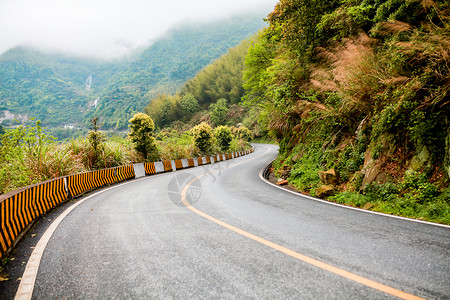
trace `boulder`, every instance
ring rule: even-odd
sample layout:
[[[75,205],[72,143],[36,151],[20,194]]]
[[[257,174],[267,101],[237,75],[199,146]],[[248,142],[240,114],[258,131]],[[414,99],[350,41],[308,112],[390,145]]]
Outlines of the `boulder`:
[[[336,185],[338,182],[337,176],[335,170],[333,169],[331,169],[327,171],[319,171],[318,174],[321,181],[326,185]]]
[[[423,144],[421,142],[420,144],[416,146],[416,153],[413,157],[409,165],[409,170],[415,171],[419,171],[420,170],[426,166],[429,165],[430,155],[428,148]]]
[[[334,194],[335,192],[335,190],[333,186],[327,185],[321,185],[316,191],[316,196],[320,198],[325,198]]]

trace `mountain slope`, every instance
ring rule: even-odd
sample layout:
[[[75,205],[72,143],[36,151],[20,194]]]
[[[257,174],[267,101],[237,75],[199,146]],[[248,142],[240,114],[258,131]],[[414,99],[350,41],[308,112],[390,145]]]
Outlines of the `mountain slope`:
[[[264,26],[261,16],[249,16],[219,22],[213,24],[193,25],[173,30],[167,36],[156,41],[141,53],[130,58],[117,61],[97,61],[52,54],[43,54],[31,49],[17,48],[9,51],[0,56],[0,124],[11,126],[11,120],[4,118],[13,115],[16,119],[20,113],[23,122],[33,118],[40,119],[45,127],[62,127],[68,124],[83,128],[91,117],[98,116],[106,129],[126,129],[128,120],[134,112],[143,110],[152,97],[160,93],[173,93],[181,87],[183,83],[194,76],[197,72],[245,38]],[[91,83],[88,87],[85,83]]]
[[[100,116],[107,128],[126,129],[128,120],[134,112],[143,110],[150,100],[159,94],[171,94],[179,90],[186,81],[193,77],[203,68],[247,37],[260,29],[264,24],[260,18],[241,18],[224,21],[209,26],[193,26],[188,28],[175,30],[167,37],[157,41],[143,52],[136,60],[132,62],[127,70],[116,77],[114,88],[109,87],[103,91],[100,103],[96,109],[89,112],[88,116]]]

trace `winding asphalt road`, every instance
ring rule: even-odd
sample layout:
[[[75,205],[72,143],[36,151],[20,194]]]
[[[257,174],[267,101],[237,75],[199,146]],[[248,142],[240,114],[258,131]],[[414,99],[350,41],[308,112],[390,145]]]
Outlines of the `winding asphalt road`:
[[[277,147],[269,145],[255,145],[255,153],[232,160],[211,165],[138,179],[99,192],[77,202],[77,206],[63,219],[49,240],[43,253],[32,294],[32,299],[144,299],[153,298],[200,299],[223,298],[320,299],[394,299],[398,296],[406,298],[416,296],[431,299],[450,299],[450,228],[385,216],[329,204],[297,195],[268,184],[259,177],[259,171],[277,155]]]

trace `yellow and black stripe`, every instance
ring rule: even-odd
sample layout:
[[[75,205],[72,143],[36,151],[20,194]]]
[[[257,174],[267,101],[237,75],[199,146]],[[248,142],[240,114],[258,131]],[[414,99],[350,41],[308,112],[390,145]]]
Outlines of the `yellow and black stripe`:
[[[165,160],[167,161],[163,161],[164,171],[172,171],[172,165],[170,160]]]
[[[189,158],[188,161],[188,166],[190,167],[194,167],[195,166],[194,163],[194,159],[193,158]]]
[[[0,257],[2,257],[13,245],[19,235],[36,219],[70,197],[78,196],[88,191],[105,185],[130,179],[135,177],[134,169],[132,165],[113,168],[83,173],[56,179],[45,182],[28,187],[0,196]],[[146,175],[156,174],[155,163],[144,163]],[[206,163],[217,162],[225,158],[221,155],[220,156],[214,155],[213,160],[208,155],[206,158]],[[164,171],[172,171],[172,162],[169,160],[163,161]],[[252,153],[255,149],[250,149],[240,152],[234,153],[236,157]],[[182,169],[183,165],[181,160],[175,160],[175,168]],[[188,159],[188,167],[193,167],[195,166],[193,157]],[[197,157],[198,165],[204,165],[202,157]],[[225,159],[232,159],[231,153],[226,153]],[[65,182],[67,182],[67,193]]]
[[[154,162],[149,162],[151,163],[145,163],[144,166],[146,175],[151,175],[156,173],[155,165]]]
[[[0,200],[0,217],[1,222],[0,226],[0,257],[2,257],[14,244],[19,235],[36,219],[67,199],[64,182],[64,178],[59,178],[54,180],[49,181],[38,184],[4,195],[5,199]]]
[[[135,177],[134,169],[132,165],[127,165],[129,166],[125,166],[117,167],[116,170],[116,179],[118,182],[133,178]]]
[[[89,181],[89,173],[79,173],[81,174],[71,175],[67,177],[68,183],[68,189],[71,197],[74,197],[80,195],[89,190],[92,188],[91,185]]]
[[[175,166],[177,170],[179,169],[183,169],[182,161],[180,160],[175,160]]]

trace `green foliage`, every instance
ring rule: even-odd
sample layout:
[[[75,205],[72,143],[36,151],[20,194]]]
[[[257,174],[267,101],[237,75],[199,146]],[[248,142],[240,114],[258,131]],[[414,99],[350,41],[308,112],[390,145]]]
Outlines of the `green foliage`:
[[[189,118],[193,116],[193,114],[197,112],[199,109],[199,103],[191,93],[187,93],[182,99],[180,104],[180,108],[183,114]]]
[[[135,149],[146,159],[149,158],[153,159],[157,156],[155,144],[155,140],[153,136],[153,131],[155,128],[153,120],[147,115],[143,113],[137,113],[128,121],[131,123],[129,126],[131,130],[129,136],[134,144]]]
[[[249,149],[251,149],[251,145],[243,140],[241,139],[235,138],[231,141],[230,146],[228,151],[231,152],[241,151]]]
[[[247,50],[250,44],[250,39],[246,39],[239,45],[231,49],[225,54],[216,60],[201,71],[193,78],[184,84],[180,92],[172,96],[171,95],[161,94],[153,98],[145,110],[152,118],[158,128],[165,128],[171,126],[183,126],[180,121],[187,123],[187,127],[191,127],[204,121],[213,123],[215,125],[236,125],[240,123],[245,116],[246,110],[241,106],[237,105],[244,93],[242,86],[242,72],[244,65],[243,61]],[[224,106],[223,100],[231,104],[229,108]],[[205,110],[210,107],[211,113]],[[218,103],[218,99],[223,99]]]
[[[227,121],[228,108],[227,105],[227,100],[222,98],[223,99],[219,99],[216,103],[211,104],[209,108],[210,110],[210,116],[211,120],[215,126],[224,125]]]
[[[175,131],[170,132],[160,132],[161,141],[158,142],[158,151],[160,154],[160,160],[179,159],[195,157],[200,155],[199,150],[195,147],[192,135],[188,131],[182,133]]]
[[[136,114],[130,125],[131,129],[130,138],[115,136],[106,137],[99,129],[98,119],[92,119],[92,130],[84,137],[77,138],[64,143],[54,143],[52,137],[40,127],[40,122],[36,122],[35,126],[19,126],[14,129],[7,129],[5,133],[0,136],[0,194],[25,186],[53,178],[99,169],[131,164],[145,161],[145,154],[137,150],[147,151],[147,160],[163,159],[161,160],[189,158],[205,154],[219,153],[219,149],[216,145],[216,141],[209,126],[201,123],[197,128],[205,128],[209,134],[210,140],[199,138],[207,148],[207,153],[201,152],[195,142],[191,131],[179,131],[175,130],[159,132],[157,142],[152,136],[154,125],[150,118],[144,114]],[[230,144],[229,151],[239,151],[249,149],[250,145],[241,139],[234,138]]]
[[[225,54],[200,71],[194,78],[185,83],[181,91],[182,95],[191,93],[198,101],[201,106],[206,106],[216,101],[221,98],[227,99],[232,104],[238,103],[244,94],[242,74],[244,66],[244,61],[247,50],[254,38],[244,40],[238,45],[232,48]]]
[[[313,49],[321,43],[321,37],[316,34],[317,30],[317,26],[323,15],[332,11],[338,7],[341,1],[319,0],[281,0],[275,7],[274,11],[268,15],[268,20],[270,24],[270,28],[275,28],[275,34],[280,34],[281,42],[294,51],[295,55],[301,59],[309,60],[312,54]],[[283,29],[280,33],[277,29],[282,26]]]
[[[345,191],[347,192],[339,193],[339,194],[328,197],[327,199],[334,202],[353,206],[358,207],[363,207],[370,199],[367,197],[359,193],[350,191]]]
[[[202,123],[194,127],[191,131],[194,139],[194,143],[197,148],[199,149],[202,154],[210,154],[215,142],[212,129],[207,123],[202,122]]]
[[[0,56],[0,115],[5,109],[18,117],[18,115],[38,118],[47,126],[62,128],[67,125],[88,129],[90,118],[99,117],[105,130],[126,130],[130,118],[137,112],[143,110],[150,100],[160,94],[172,94],[182,87],[185,82],[195,76],[198,72],[249,35],[260,29],[264,24],[260,15],[251,15],[200,26],[186,26],[174,30],[155,42],[142,52],[120,60],[99,61],[52,54],[46,54],[26,48],[15,48]],[[243,91],[233,78],[227,92],[227,99],[238,102]],[[92,77],[92,84],[86,85],[88,77]],[[4,120],[6,126],[11,126],[11,120]],[[239,68],[239,63],[236,67],[236,73]],[[226,75],[222,82],[226,81]]]
[[[438,187],[427,179],[424,173],[410,172],[406,172],[404,178],[397,184],[392,183],[380,184],[372,184],[363,191],[367,200],[374,204],[374,210],[410,217],[422,218],[432,221],[450,224],[449,193],[449,189],[447,188],[440,191]]]
[[[230,128],[227,126],[219,126],[214,129],[214,135],[217,141],[218,145],[222,151],[227,151],[230,147],[231,142],[233,138]]]
[[[312,150],[308,150],[308,154],[304,155],[297,160],[293,166],[288,181],[295,186],[300,189],[315,195],[315,189],[321,184],[318,172],[321,168],[319,161],[320,161],[320,153],[316,151]]]
[[[102,144],[106,139],[104,135],[99,131],[100,125],[99,123],[98,125],[98,118],[92,118],[91,121],[91,130],[88,135],[88,139],[91,146],[92,155],[90,155],[92,158],[92,164],[89,168],[100,168],[100,166],[98,166],[98,162],[100,159],[101,153],[104,149],[102,148],[104,148]]]
[[[247,128],[248,127],[242,126],[240,127],[239,128],[237,134],[239,138],[247,142],[249,142],[253,139],[253,135],[252,131]]]
[[[62,176],[73,167],[73,163],[65,158],[62,154],[56,151],[52,142],[53,138],[44,131],[40,125],[38,120],[34,126],[19,126],[14,129],[7,129],[5,133],[0,137],[0,193],[4,193],[12,189],[42,181],[54,176]]]
[[[345,181],[349,181],[354,174],[361,169],[364,164],[365,157],[364,156],[369,142],[366,136],[364,136],[357,140],[355,144],[350,142],[338,155],[336,165],[335,163],[335,168],[341,180]]]
[[[243,87],[247,90],[242,103],[253,110],[245,120],[245,125],[256,123],[280,143],[280,154],[274,164],[276,172],[289,173],[288,181],[302,190],[313,194],[316,187],[321,184],[316,171],[335,168],[341,182],[334,188],[347,192],[333,197],[335,201],[361,207],[369,201],[375,210],[448,222],[448,200],[443,199],[449,180],[444,158],[448,152],[446,138],[448,133],[450,109],[448,104],[450,65],[448,50],[450,46],[448,4],[430,1],[366,0],[325,1],[281,0],[268,17],[269,27],[260,33],[246,55]],[[360,185],[375,180],[380,183],[365,188]],[[409,169],[421,171],[413,176],[404,172]],[[357,193],[363,188],[363,194]]]

